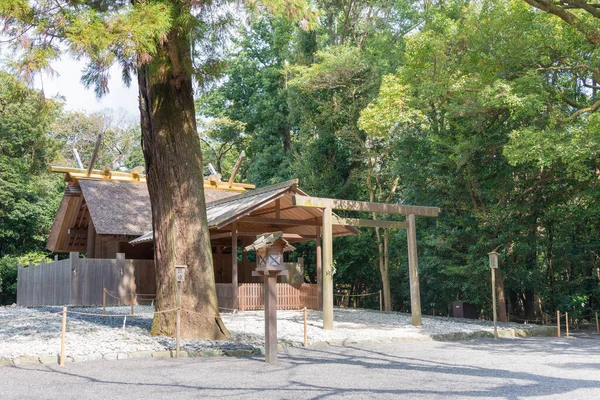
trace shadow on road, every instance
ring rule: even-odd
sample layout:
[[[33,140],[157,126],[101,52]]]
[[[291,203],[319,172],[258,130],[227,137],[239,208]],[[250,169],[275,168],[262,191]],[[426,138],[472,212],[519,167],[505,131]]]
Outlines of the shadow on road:
[[[245,395],[275,397],[309,397],[317,399],[351,394],[364,396],[393,395],[430,395],[434,397],[502,397],[510,399],[532,396],[567,395],[580,389],[600,389],[600,380],[563,377],[486,366],[461,361],[460,355],[468,352],[483,353],[509,356],[513,354],[546,355],[566,354],[597,355],[600,349],[600,342],[569,339],[530,338],[501,340],[478,340],[463,342],[445,342],[430,346],[431,351],[422,357],[404,357],[401,344],[362,346],[336,346],[302,349],[290,349],[280,354],[280,365],[273,366],[265,365],[261,357],[166,360],[127,360],[115,362],[101,362],[83,367],[72,364],[63,369],[56,367],[12,367],[59,377],[58,381],[74,381],[79,385],[83,382],[98,386],[109,385],[117,392],[134,387],[180,392],[203,396]],[[600,366],[598,362],[569,362],[559,365],[543,363],[545,368],[555,367],[568,369],[597,370]],[[439,361],[436,350],[460,356],[450,362]],[[128,371],[119,376],[114,369]],[[332,379],[318,379],[328,374]],[[430,383],[422,386],[423,378]],[[137,365],[143,362],[143,372]],[[379,384],[367,384],[370,379]],[[404,342],[403,346],[412,346]]]

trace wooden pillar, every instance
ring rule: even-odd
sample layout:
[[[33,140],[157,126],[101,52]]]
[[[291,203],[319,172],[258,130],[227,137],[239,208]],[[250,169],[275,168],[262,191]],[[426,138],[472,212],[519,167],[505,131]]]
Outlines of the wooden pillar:
[[[322,281],[323,283],[322,274],[322,246],[321,227],[316,227],[316,268],[317,290],[317,304],[318,310],[323,310],[323,302]]]
[[[277,345],[277,299],[276,295],[277,291],[277,275],[264,275],[264,291],[265,313],[265,359],[267,363],[274,364],[278,364]]]
[[[323,329],[328,330],[333,330],[333,277],[332,264],[333,260],[332,247],[332,211],[330,207],[323,209],[323,254],[322,277],[322,283],[323,287],[322,291],[323,295]]]
[[[232,226],[232,308],[238,309],[239,305],[239,297],[238,274],[238,268],[237,251],[238,247],[237,223],[234,222]]]
[[[416,233],[415,218],[414,214],[407,214],[407,220],[408,226],[407,233],[408,249],[409,271],[410,290],[411,300],[411,308],[412,322],[414,326],[422,326],[421,315],[420,292],[418,269],[418,261],[417,252]]]
[[[91,217],[92,216],[88,214],[88,218],[89,222],[88,222],[87,245],[87,252],[86,257],[89,258],[95,258],[96,233]]]

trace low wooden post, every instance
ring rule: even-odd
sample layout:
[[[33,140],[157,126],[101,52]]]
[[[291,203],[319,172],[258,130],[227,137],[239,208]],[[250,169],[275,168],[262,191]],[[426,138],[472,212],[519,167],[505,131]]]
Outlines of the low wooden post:
[[[103,315],[105,318],[106,314],[106,299],[107,293],[106,288],[103,288]]]
[[[379,290],[379,299],[380,311],[384,310],[383,309],[382,302],[382,290]]]
[[[60,361],[59,365],[64,367],[65,351],[66,329],[67,313],[67,307],[63,307],[62,320],[62,324],[61,345]]]
[[[557,310],[557,337],[561,337],[560,320],[560,312],[561,311]]]
[[[596,319],[596,323],[597,333],[600,334],[600,328],[598,316],[598,312],[596,312],[595,315]]]
[[[177,303],[176,318],[176,350],[175,357],[179,359],[180,345],[181,309],[182,302],[181,293],[181,284],[185,279],[187,265],[175,265],[176,273],[177,288],[176,299]]]
[[[566,329],[565,333],[567,338],[569,335],[569,327],[568,312],[565,312],[565,317]]]
[[[131,316],[132,322],[134,319],[134,310],[135,296],[132,292],[131,297]]]
[[[304,318],[304,347],[307,347],[307,309],[305,306],[303,310]]]
[[[181,321],[180,316],[181,318],[181,309],[179,305],[177,309],[176,322],[176,358],[179,358],[180,344],[180,327]],[[181,301],[177,302],[180,303],[180,302]]]

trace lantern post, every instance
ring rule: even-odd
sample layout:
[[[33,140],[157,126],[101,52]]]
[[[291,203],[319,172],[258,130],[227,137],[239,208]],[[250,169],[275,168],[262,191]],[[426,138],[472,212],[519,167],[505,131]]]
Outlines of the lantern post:
[[[497,324],[497,312],[496,299],[495,276],[495,271],[498,267],[498,253],[494,251],[489,253],[488,252],[491,272],[492,291],[493,311],[494,331],[494,335],[495,339],[498,339]]]
[[[248,251],[256,250],[257,254],[257,267],[252,276],[264,276],[264,282],[265,329],[265,362],[272,364],[278,364],[277,345],[277,276],[287,275],[288,271],[284,269],[283,258],[284,251],[292,251],[296,249],[282,238],[283,232],[275,232],[258,236],[256,241],[244,249]]]

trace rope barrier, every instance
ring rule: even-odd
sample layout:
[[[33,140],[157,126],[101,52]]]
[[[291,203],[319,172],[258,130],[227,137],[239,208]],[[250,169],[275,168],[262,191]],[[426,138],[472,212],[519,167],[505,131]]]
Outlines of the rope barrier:
[[[122,296],[130,295],[129,296],[133,295],[136,297],[156,297],[156,294],[146,294],[131,292],[126,292],[121,295],[119,293],[107,290],[104,291],[110,296],[116,299],[121,299]]]
[[[71,311],[68,310],[67,313],[71,314],[84,315],[89,316],[108,317],[120,317],[131,316],[131,314],[105,314],[107,315],[96,313],[87,313],[83,312]]]

